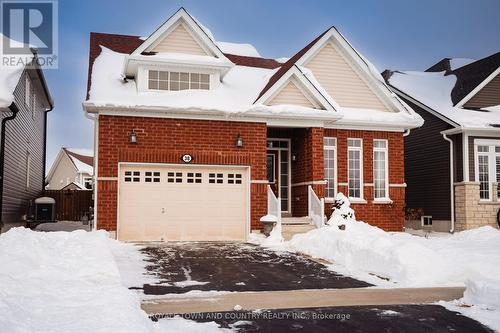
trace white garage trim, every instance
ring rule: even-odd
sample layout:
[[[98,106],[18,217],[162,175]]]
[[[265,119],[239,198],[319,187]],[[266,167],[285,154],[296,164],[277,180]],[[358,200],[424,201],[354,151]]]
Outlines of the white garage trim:
[[[155,163],[133,162],[119,162],[118,165],[117,200],[117,209],[116,213],[117,219],[117,229],[115,238],[118,239],[120,232],[120,183],[121,185],[120,177],[122,174],[122,167],[164,167],[192,169],[201,168],[235,169],[241,169],[245,171],[246,191],[245,196],[246,196],[245,231],[245,240],[247,240],[250,233],[251,209],[251,170],[250,166],[240,165],[228,165],[206,164],[192,164],[170,163]]]

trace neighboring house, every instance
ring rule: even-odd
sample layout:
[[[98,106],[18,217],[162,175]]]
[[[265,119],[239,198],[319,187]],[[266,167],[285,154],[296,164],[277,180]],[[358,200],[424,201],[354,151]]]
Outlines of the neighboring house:
[[[90,34],[88,97],[83,106],[89,117],[95,117],[96,134],[95,141],[96,217],[97,227],[117,233],[117,238],[125,240],[245,240],[251,230],[262,229],[261,218],[268,213],[268,188],[281,199],[281,208],[284,218],[308,216],[308,187],[312,186],[317,195],[327,201],[326,210],[329,214],[334,196],[340,191],[349,196],[358,218],[387,230],[401,231],[403,227],[405,194],[403,136],[407,130],[422,125],[422,119],[389,90],[383,79],[373,66],[355,50],[335,28],[331,27],[284,63],[264,58],[250,45],[217,42],[209,30],[181,8],[147,38],[97,33]]]
[[[0,66],[0,116],[1,120],[0,149],[0,212],[1,222],[22,222],[22,216],[26,214],[32,200],[43,194],[45,169],[47,112],[52,110],[53,104],[43,73],[36,61],[36,52],[32,51],[31,62],[26,66],[22,65],[14,66]],[[4,36],[0,34],[0,40],[4,40]]]
[[[476,61],[465,59],[444,59],[423,72],[404,72],[387,70],[383,74],[396,93],[424,118],[425,122],[423,127],[413,130],[405,140],[405,173],[408,186],[406,199],[408,208],[424,210],[421,219],[411,221],[408,226],[412,228],[428,228],[441,231],[455,230],[459,231],[485,225],[497,226],[500,204],[500,127],[500,52],[487,57]]]
[[[88,149],[66,148],[62,147],[55,160],[46,178],[46,188],[52,190],[70,189],[77,190],[92,190],[93,164],[93,151]]]

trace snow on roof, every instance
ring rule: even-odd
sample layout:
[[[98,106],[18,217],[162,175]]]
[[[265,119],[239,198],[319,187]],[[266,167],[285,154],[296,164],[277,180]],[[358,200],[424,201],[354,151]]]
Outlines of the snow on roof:
[[[93,176],[93,157],[94,155],[93,150],[89,149],[79,148],[64,148],[68,156],[71,160],[79,173],[86,173]]]
[[[275,60],[280,63],[286,63],[289,59],[290,61],[290,57],[279,57],[281,58],[276,58]]]
[[[371,119],[374,123],[388,126],[392,123],[405,124],[413,128],[417,121],[421,120],[419,116],[413,113],[391,112],[350,108],[341,108],[336,111],[327,111],[319,113],[316,109],[300,107],[295,105],[283,105],[267,106],[253,103],[272,75],[279,69],[270,69],[237,65],[230,69],[217,88],[210,90],[158,91],[138,92],[135,80],[124,82],[121,75],[122,65],[127,54],[116,52],[101,46],[101,53],[95,60],[92,72],[91,85],[88,102],[100,107],[120,107],[131,109],[142,107],[156,107],[161,108],[167,112],[182,110],[187,113],[191,110],[217,112],[227,115],[240,115],[257,113],[271,115],[317,117],[324,119],[337,120],[340,114],[344,117],[341,122],[346,123],[350,121],[361,122],[365,119]],[[311,72],[307,71],[307,76],[329,100],[332,100],[316,81]],[[167,92],[169,98],[164,98]]]
[[[423,72],[407,71],[403,72],[397,71],[392,74],[388,81],[391,85],[405,94],[432,109],[457,125],[468,128],[492,128],[494,124],[500,124],[500,109],[490,111],[484,110],[471,110],[454,107],[451,98],[451,93],[455,85],[457,79],[454,74],[445,75],[445,72]]]
[[[0,66],[0,108],[4,108],[9,107],[14,100],[14,91],[25,67],[24,64],[12,65],[3,65],[3,62]],[[0,49],[3,49],[3,41],[7,40],[11,43],[19,43],[19,42],[12,40],[0,33]],[[27,57],[31,60],[33,58],[33,54]]]
[[[260,58],[261,56],[257,50],[253,45],[249,44],[236,43],[216,41],[217,46],[220,48],[223,53],[252,57],[256,57]]]
[[[449,60],[450,66],[450,70],[454,70],[467,65],[475,61],[474,59],[464,58],[453,58]]]

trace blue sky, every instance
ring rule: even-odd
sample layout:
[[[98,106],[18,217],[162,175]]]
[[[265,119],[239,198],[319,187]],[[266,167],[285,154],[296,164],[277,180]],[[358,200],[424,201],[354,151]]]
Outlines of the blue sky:
[[[45,70],[47,81],[57,107],[49,114],[47,162],[50,166],[60,147],[92,147],[93,133],[93,123],[84,117],[81,105],[86,93],[89,33],[93,31],[147,36],[180,7],[184,7],[214,33],[216,40],[223,41],[252,43],[263,56],[273,58],[291,56],[331,25],[335,25],[350,41],[353,45],[380,69],[423,70],[444,57],[460,57],[477,59],[500,51],[500,0],[392,0],[326,1],[216,0],[179,1],[167,0],[84,0],[59,0],[59,70]]]

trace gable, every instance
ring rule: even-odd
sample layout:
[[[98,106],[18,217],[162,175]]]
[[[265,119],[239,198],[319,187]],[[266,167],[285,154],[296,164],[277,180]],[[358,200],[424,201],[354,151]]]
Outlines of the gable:
[[[294,80],[290,80],[286,85],[273,96],[267,104],[271,106],[272,105],[296,105],[304,107],[313,108],[319,108],[317,104],[312,102],[312,98],[306,96],[304,92],[299,88]]]
[[[462,106],[465,108],[482,108],[500,105],[500,75],[497,75]]]
[[[384,111],[391,111],[381,100],[369,86],[356,70],[349,64],[345,58],[332,43],[327,43],[303,65],[311,70],[318,81],[328,93],[340,106],[347,107],[374,109]]]
[[[180,23],[169,33],[155,46],[153,47],[152,51],[162,53],[179,53],[197,55],[208,55],[207,53],[194,38],[192,34],[188,32],[184,24]]]

